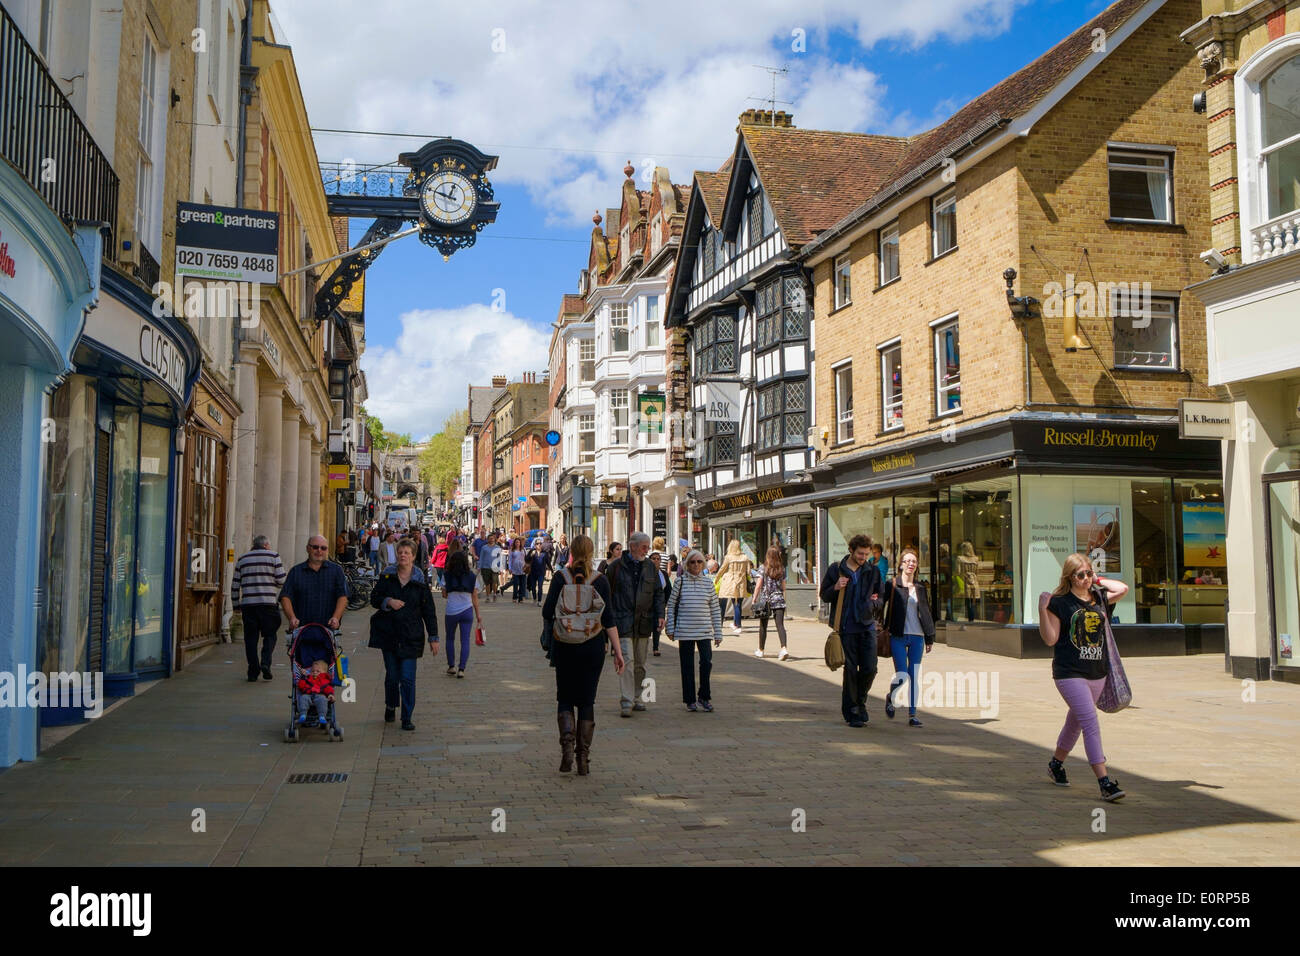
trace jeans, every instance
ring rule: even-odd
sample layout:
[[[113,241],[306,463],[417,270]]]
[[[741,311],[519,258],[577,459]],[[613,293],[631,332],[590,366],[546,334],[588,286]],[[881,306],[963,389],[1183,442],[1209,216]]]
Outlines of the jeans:
[[[444,568],[435,568],[437,585],[440,588],[444,586]]]
[[[526,576],[522,574],[512,574],[513,598],[516,602],[521,602],[524,600],[526,584]]]
[[[527,583],[528,593],[535,601],[540,603],[543,598],[543,587],[544,571],[542,575],[536,574],[529,576]]]
[[[787,644],[787,638],[784,621],[785,608],[774,608],[769,612],[759,616],[759,627],[758,650],[764,650],[769,617],[775,617],[775,626],[781,647],[785,648]]]
[[[382,569],[381,565],[380,552],[377,548],[369,552],[369,560],[376,573],[377,574],[381,573]]]
[[[399,658],[395,652],[384,650],[383,655],[385,670],[385,706],[390,709],[398,708],[400,699],[401,717],[403,723],[409,723],[415,702],[415,682],[418,658]]]
[[[241,608],[247,664],[248,668],[247,675],[250,679],[257,677],[262,669],[270,669],[276,644],[276,633],[281,621],[280,611],[275,605],[246,605]],[[259,635],[263,640],[260,659],[258,653],[258,643]]]
[[[298,711],[300,716],[305,716],[314,703],[318,718],[323,719],[327,717],[328,711],[328,702],[325,696],[321,694],[311,694],[299,692],[298,697]]]
[[[648,637],[636,638],[620,637],[620,643],[626,666],[620,678],[620,702],[623,709],[632,706],[641,696],[645,689],[646,663],[650,640]]]
[[[472,607],[456,615],[445,615],[444,619],[446,634],[446,651],[448,667],[454,666],[455,660],[456,634],[458,625],[460,630],[461,650],[459,662],[459,670],[465,670],[470,654],[471,637],[474,626],[474,612]]]
[[[878,669],[876,641],[873,629],[865,632],[842,633],[841,637],[845,658],[842,688],[842,713],[845,720],[850,722],[854,719],[865,719],[867,695]]]
[[[1089,764],[1105,763],[1104,752],[1102,748],[1096,702],[1104,688],[1105,678],[1089,680],[1080,677],[1055,680],[1056,687],[1069,708],[1065,722],[1057,741],[1057,748],[1068,753],[1075,745],[1081,732],[1084,737],[1086,754]]]
[[[713,648],[711,641],[707,640],[683,640],[679,642],[679,657],[681,670],[683,701],[689,705],[697,700],[705,702],[711,701],[710,679]],[[696,645],[699,649],[699,682],[698,699],[696,693],[695,668],[694,661]]]
[[[922,635],[907,635],[903,637],[891,636],[891,651],[895,669],[895,673],[890,688],[891,698],[896,688],[903,682],[903,675],[906,675],[909,691],[909,716],[915,716],[918,696],[918,669],[924,654],[925,640]]]

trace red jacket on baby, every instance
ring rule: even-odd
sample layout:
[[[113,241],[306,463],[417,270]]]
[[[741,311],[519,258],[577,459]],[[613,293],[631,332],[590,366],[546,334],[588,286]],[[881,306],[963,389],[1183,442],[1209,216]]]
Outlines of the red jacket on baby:
[[[298,691],[307,694],[319,694],[327,696],[331,695],[333,690],[330,675],[326,672],[316,673],[306,672],[297,683]]]

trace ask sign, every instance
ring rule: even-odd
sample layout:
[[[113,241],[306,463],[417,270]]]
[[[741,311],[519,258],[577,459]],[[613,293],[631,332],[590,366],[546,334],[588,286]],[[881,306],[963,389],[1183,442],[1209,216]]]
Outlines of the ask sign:
[[[707,382],[706,387],[706,399],[705,418],[706,422],[739,422],[741,417],[741,386],[739,382]]]

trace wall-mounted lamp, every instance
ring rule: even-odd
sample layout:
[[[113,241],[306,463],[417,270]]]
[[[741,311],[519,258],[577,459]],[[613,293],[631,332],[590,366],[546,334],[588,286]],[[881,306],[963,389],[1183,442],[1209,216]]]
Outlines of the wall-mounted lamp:
[[[1018,319],[1032,317],[1032,308],[1039,304],[1039,300],[1031,296],[1015,296],[1013,284],[1017,276],[1017,271],[1013,268],[1007,268],[1002,275],[1006,283],[1006,293],[1008,304],[1011,310],[1013,317]]]

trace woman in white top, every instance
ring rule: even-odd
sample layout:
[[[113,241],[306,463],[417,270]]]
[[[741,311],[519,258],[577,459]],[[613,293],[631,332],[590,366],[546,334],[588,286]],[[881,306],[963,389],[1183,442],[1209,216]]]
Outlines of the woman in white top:
[[[711,639],[714,646],[720,646],[722,639],[721,615],[718,597],[711,578],[705,570],[705,559],[699,551],[693,549],[688,554],[675,583],[666,611],[665,632],[670,640],[678,641],[684,702],[688,711],[695,712],[700,709],[712,713],[710,678],[712,657]],[[698,644],[700,657],[698,701],[696,694],[694,653]]]

